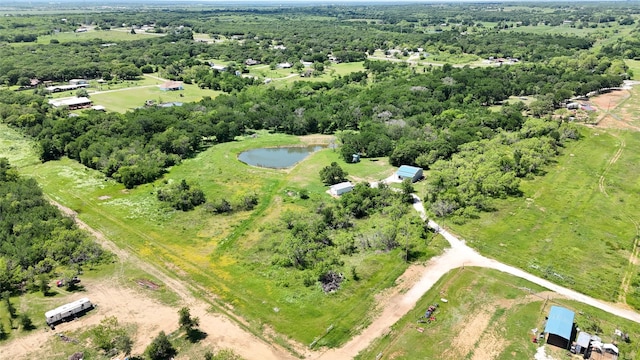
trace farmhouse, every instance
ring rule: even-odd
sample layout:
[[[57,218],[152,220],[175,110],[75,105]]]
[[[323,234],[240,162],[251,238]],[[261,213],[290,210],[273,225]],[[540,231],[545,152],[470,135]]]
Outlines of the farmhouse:
[[[67,107],[71,110],[79,109],[89,107],[91,106],[92,102],[89,98],[85,97],[73,97],[71,98],[67,98],[51,99],[47,102],[51,105],[56,108],[63,107]]]
[[[569,343],[570,345],[574,326],[573,322],[575,316],[574,312],[565,308],[557,306],[552,306],[550,310],[544,332],[547,334],[547,343],[565,349],[569,349]]]
[[[260,61],[252,59],[253,58],[250,58],[245,61],[245,65],[250,66],[256,65],[261,63],[260,62]]]
[[[349,192],[353,190],[354,186],[351,182],[343,182],[331,186],[330,189],[330,194],[335,196],[339,196],[345,193]]]
[[[76,90],[76,89],[89,87],[89,84],[70,84],[68,85],[57,85],[49,86],[45,89],[50,92],[56,92],[69,91]]]
[[[212,69],[220,72],[227,71],[228,69],[229,68],[225,65],[211,65],[211,67]]]
[[[400,180],[409,179],[413,182],[415,182],[422,178],[423,174],[423,169],[421,168],[406,165],[402,165],[397,171],[396,174]]]
[[[69,84],[72,85],[83,85],[88,84],[88,80],[84,79],[71,79],[70,81],[69,79]]]
[[[183,83],[178,81],[168,81],[161,85],[160,86],[160,90],[165,91],[172,91],[183,90]]]

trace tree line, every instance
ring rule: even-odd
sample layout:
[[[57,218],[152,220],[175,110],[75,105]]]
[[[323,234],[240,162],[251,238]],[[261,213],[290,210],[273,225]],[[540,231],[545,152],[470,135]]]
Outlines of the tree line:
[[[0,158],[0,293],[6,291],[12,292],[40,290],[40,283],[47,283],[50,276],[65,269],[79,269],[85,264],[98,262],[105,259],[104,251],[82,231],[77,228],[73,220],[62,215],[59,210],[48,202],[34,179],[21,177],[5,158]]]

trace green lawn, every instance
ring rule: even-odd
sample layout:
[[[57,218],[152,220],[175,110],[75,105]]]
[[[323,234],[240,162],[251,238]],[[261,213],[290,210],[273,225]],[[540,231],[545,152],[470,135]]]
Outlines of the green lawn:
[[[392,284],[406,268],[399,249],[386,253],[371,252],[359,253],[346,259],[345,268],[356,267],[360,281],[348,280],[340,291],[332,295],[326,295],[316,286],[302,287],[303,272],[271,265],[273,238],[268,235],[278,231],[278,217],[286,210],[312,212],[320,202],[332,202],[318,176],[318,170],[335,160],[357,179],[382,179],[394,171],[385,161],[364,161],[359,164],[345,164],[334,150],[326,149],[315,153],[290,170],[275,170],[251,167],[236,160],[237,154],[244,150],[257,147],[300,144],[299,138],[285,135],[271,135],[261,131],[257,137],[214,146],[170,170],[164,179],[130,190],[69,159],[40,164],[29,162],[20,171],[35,178],[49,196],[78,212],[80,218],[109,237],[119,245],[136,253],[142,258],[162,267],[172,267],[172,275],[194,284],[202,297],[214,303],[219,311],[227,311],[228,307],[248,320],[248,327],[261,334],[266,323],[285,337],[307,344],[322,336],[317,345],[338,346],[369,322],[375,294]],[[258,207],[251,212],[238,212],[231,215],[212,215],[201,208],[185,213],[172,210],[164,206],[155,198],[154,190],[165,181],[178,181],[185,178],[202,188],[209,200],[224,198],[232,201],[254,191],[260,198]],[[441,238],[418,244],[416,250],[421,262],[441,252],[446,244]],[[371,231],[389,221],[385,216],[377,216],[358,223],[356,231]],[[294,194],[303,188],[309,192],[310,199],[302,200]],[[332,331],[325,335],[325,330],[332,325]],[[287,342],[277,337],[270,341]]]
[[[56,39],[61,43],[99,39],[104,40],[105,43],[121,41],[125,41],[138,40],[151,37],[159,36],[159,34],[147,34],[143,33],[135,34],[131,34],[126,31],[111,30],[107,31],[100,31],[90,30],[90,31],[78,33],[64,32],[52,35],[39,36],[36,43],[41,44],[49,44],[52,39]]]
[[[170,102],[195,102],[200,100],[205,96],[215,97],[223,92],[200,88],[196,85],[190,84],[184,84],[184,90],[174,91],[161,91],[157,85],[148,84],[130,89],[120,90],[95,94],[91,94],[91,99],[95,105],[101,105],[110,111],[124,112],[139,107],[144,106],[146,100],[152,100],[157,103]],[[145,83],[154,83],[161,84],[161,81],[146,78]]]
[[[616,341],[624,359],[635,359],[639,353],[640,347],[634,340],[629,345],[612,335],[615,328],[628,333],[632,339],[640,336],[640,324],[614,317],[599,310],[573,301],[557,299],[540,287],[520,279],[489,269],[467,268],[454,270],[446,275],[428,292],[420,299],[416,307],[394,325],[389,333],[378,339],[359,355],[357,359],[410,359],[456,360],[461,359],[532,359],[539,345],[532,343],[532,329],[537,328],[540,333],[544,327],[545,317],[553,304],[571,309],[576,313],[575,322],[578,327],[593,334],[596,326],[600,328],[598,334],[604,342]],[[427,308],[436,302],[440,305],[434,314],[436,321],[431,323],[419,323]],[[553,346],[546,346],[545,352],[556,358],[566,357],[567,352]],[[443,303],[441,298],[446,298],[449,302]]]
[[[608,131],[584,128],[581,132],[583,140],[568,144],[556,162],[548,167],[546,176],[524,181],[520,184],[524,195],[494,202],[497,211],[481,214],[480,218],[461,225],[446,223],[470,245],[484,254],[595,297],[614,301],[625,298],[625,291],[620,288],[623,277],[638,273],[638,266],[630,265],[628,261],[638,235],[637,220],[640,216],[640,184],[637,180],[640,174],[640,156],[636,149],[640,148],[640,133]],[[622,139],[626,145],[616,163],[609,164],[620,147]],[[603,190],[599,186],[600,175],[605,174]],[[633,285],[629,291],[634,292]]]

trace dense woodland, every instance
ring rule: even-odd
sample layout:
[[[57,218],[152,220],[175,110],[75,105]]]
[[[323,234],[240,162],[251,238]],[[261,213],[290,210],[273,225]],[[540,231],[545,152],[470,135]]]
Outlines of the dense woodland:
[[[13,292],[43,289],[41,283],[47,283],[54,272],[68,273],[71,278],[85,264],[100,261],[103,257],[103,250],[83,232],[76,227],[73,220],[60,214],[59,210],[48,202],[34,179],[20,177],[5,158],[0,158],[0,292],[8,291]]]

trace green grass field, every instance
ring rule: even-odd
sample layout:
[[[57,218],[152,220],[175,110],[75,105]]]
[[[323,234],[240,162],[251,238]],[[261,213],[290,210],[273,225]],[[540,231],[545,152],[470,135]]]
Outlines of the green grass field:
[[[626,290],[621,285],[624,277],[638,272],[637,266],[633,265],[629,268],[629,258],[635,249],[638,233],[637,220],[640,216],[640,185],[637,181],[640,169],[637,165],[640,157],[635,149],[640,148],[640,133],[610,131],[584,128],[582,132],[583,140],[568,145],[554,164],[548,167],[546,176],[523,181],[521,185],[523,196],[494,202],[497,211],[482,214],[479,219],[460,225],[447,224],[470,244],[484,254],[598,298],[614,301],[625,298]],[[600,183],[600,178],[604,173],[604,180]]]
[[[163,91],[154,83],[161,84],[161,81],[146,78],[145,83],[153,83],[144,85],[131,85],[136,87],[129,89],[106,90],[111,92],[91,94],[91,99],[95,105],[102,105],[109,111],[124,112],[139,107],[144,106],[146,100],[152,100],[157,103],[176,102],[195,102],[200,100],[205,96],[215,97],[223,92],[200,88],[196,85],[190,84],[184,84],[184,90],[174,91]]]
[[[164,34],[147,34],[145,33],[131,34],[127,31],[110,30],[108,31],[100,31],[90,30],[90,31],[78,33],[73,32],[73,33],[62,32],[54,35],[39,36],[36,42],[38,44],[49,44],[52,39],[56,39],[61,43],[99,39],[104,40],[105,43],[120,41],[125,41],[138,40],[151,37],[155,37]]]
[[[416,307],[394,325],[389,333],[378,339],[359,355],[357,359],[418,359],[450,360],[465,359],[532,359],[539,345],[532,342],[533,334],[531,330],[537,328],[540,333],[544,328],[544,322],[551,305],[560,305],[576,312],[575,322],[578,327],[593,334],[596,327],[600,328],[598,334],[604,342],[617,341],[623,359],[636,359],[640,349],[637,342],[625,343],[613,335],[614,329],[620,329],[634,339],[640,336],[640,324],[611,316],[597,309],[574,302],[553,297],[553,293],[520,279],[490,269],[466,268],[454,270],[446,275],[428,292],[420,299]],[[434,314],[436,321],[429,323],[419,323],[427,308],[436,302],[440,305]],[[567,352],[554,346],[546,345],[545,352],[557,359],[564,357]],[[441,298],[446,298],[448,303],[441,302]]]
[[[248,319],[250,328],[261,334],[265,323],[284,336],[308,344],[323,335],[317,345],[338,346],[369,322],[375,294],[385,288],[393,285],[395,280],[406,268],[399,249],[386,253],[362,253],[348,258],[345,267],[355,266],[362,280],[346,282],[342,290],[332,295],[325,295],[317,286],[303,287],[300,272],[270,266],[272,243],[264,236],[277,230],[279,215],[286,210],[311,211],[321,201],[331,201],[318,176],[319,169],[336,160],[357,180],[376,180],[388,176],[394,169],[384,161],[364,161],[359,164],[345,164],[334,150],[326,149],[315,153],[291,170],[275,170],[250,167],[236,160],[237,153],[255,147],[300,144],[299,138],[285,135],[272,135],[262,132],[256,137],[214,146],[170,170],[162,180],[130,190],[75,162],[68,159],[41,164],[28,161],[19,170],[24,174],[35,177],[49,196],[77,211],[81,219],[105,234],[119,245],[136,253],[142,258],[162,267],[171,266],[173,275],[198,287],[200,295],[211,301],[215,293],[219,311],[232,307],[234,312]],[[233,200],[253,191],[260,196],[259,206],[252,212],[239,212],[228,216],[211,214],[201,209],[186,213],[174,211],[162,205],[156,198],[154,192],[165,180],[176,181],[186,179],[202,188],[209,200],[222,197]],[[418,248],[423,260],[440,253],[447,243],[438,238]],[[388,220],[378,216],[357,224],[359,231],[369,231]],[[309,192],[309,201],[288,194],[303,189]],[[324,331],[332,325],[333,329],[328,335]]]

